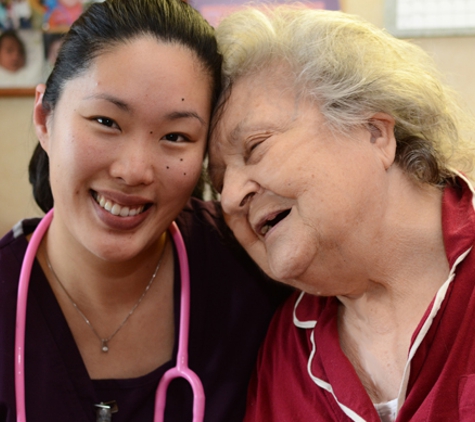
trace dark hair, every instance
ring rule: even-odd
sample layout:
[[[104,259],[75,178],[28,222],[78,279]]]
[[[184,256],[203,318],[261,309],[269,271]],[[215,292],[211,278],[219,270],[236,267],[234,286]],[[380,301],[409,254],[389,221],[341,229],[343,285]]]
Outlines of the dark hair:
[[[53,111],[67,82],[79,76],[89,68],[96,57],[120,44],[144,36],[152,36],[159,41],[181,44],[193,52],[210,76],[211,81],[213,109],[219,94],[220,86],[221,56],[218,52],[213,29],[197,11],[188,4],[180,0],[108,0],[104,2],[92,4],[73,24],[65,37],[54,67],[46,83],[46,88],[42,102],[43,109],[49,114]],[[31,159],[29,167],[29,180],[33,187],[34,198],[42,210],[46,212],[53,207],[53,198],[49,181],[49,161],[46,153],[38,143]]]
[[[0,49],[1,47],[4,39],[9,38],[14,39],[17,43],[19,47],[22,57],[26,57],[26,53],[25,46],[22,40],[18,35],[15,30],[7,30],[0,34]]]

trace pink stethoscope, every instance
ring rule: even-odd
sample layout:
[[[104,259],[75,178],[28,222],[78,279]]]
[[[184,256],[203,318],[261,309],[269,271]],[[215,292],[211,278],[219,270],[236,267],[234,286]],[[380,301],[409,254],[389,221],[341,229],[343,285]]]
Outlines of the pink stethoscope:
[[[183,378],[187,380],[193,390],[193,422],[199,422],[203,420],[205,405],[205,398],[203,386],[199,378],[188,366],[188,344],[190,301],[190,284],[188,259],[185,245],[181,234],[176,223],[172,222],[169,228],[177,250],[179,260],[181,277],[180,320],[176,366],[167,370],[160,381],[156,392],[155,401],[154,422],[163,422],[166,400],[168,384],[174,379]],[[32,267],[39,245],[53,218],[53,210],[50,210],[40,222],[30,239],[22,265],[19,282],[18,292],[15,339],[15,385],[17,422],[26,422],[24,359],[24,353],[27,301],[28,289]]]

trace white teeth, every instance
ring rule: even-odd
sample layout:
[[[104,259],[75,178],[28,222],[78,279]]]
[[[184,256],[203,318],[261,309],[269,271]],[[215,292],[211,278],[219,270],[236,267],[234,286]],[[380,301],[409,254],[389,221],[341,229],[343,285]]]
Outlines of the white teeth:
[[[129,215],[129,208],[127,207],[123,207],[120,211],[120,216],[125,217]]]
[[[144,207],[143,205],[136,208],[131,208],[127,206],[122,207],[121,205],[117,204],[105,199],[102,195],[95,193],[93,196],[96,202],[103,208],[112,214],[116,216],[126,217],[130,216],[134,216],[139,214],[143,211]]]

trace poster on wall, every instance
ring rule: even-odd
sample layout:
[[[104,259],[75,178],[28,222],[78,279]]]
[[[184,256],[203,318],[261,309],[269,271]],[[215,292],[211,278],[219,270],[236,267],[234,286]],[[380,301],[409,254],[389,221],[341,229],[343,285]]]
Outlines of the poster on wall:
[[[224,16],[235,11],[249,3],[249,0],[188,0],[189,3],[198,10],[199,10],[212,26],[216,26]],[[339,10],[340,8],[339,0],[312,0],[304,2],[298,4],[308,8],[316,9]],[[296,3],[293,1],[277,0],[272,2],[273,6],[286,3]],[[259,2],[254,1],[253,6],[258,7]],[[270,6],[269,2],[265,2],[266,6]]]
[[[91,3],[104,0],[0,0],[0,95],[33,95],[35,86],[39,83],[45,82],[52,69],[64,35],[72,24]]]

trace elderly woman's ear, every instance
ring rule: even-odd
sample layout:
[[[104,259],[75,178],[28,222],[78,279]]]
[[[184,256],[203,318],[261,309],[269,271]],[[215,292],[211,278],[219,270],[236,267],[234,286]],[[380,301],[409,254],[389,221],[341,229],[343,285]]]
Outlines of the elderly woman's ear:
[[[384,113],[377,113],[370,118],[367,126],[371,136],[369,141],[372,143],[380,150],[382,162],[386,170],[394,163],[396,148],[396,140],[394,134],[394,129],[395,121],[393,117]]]

